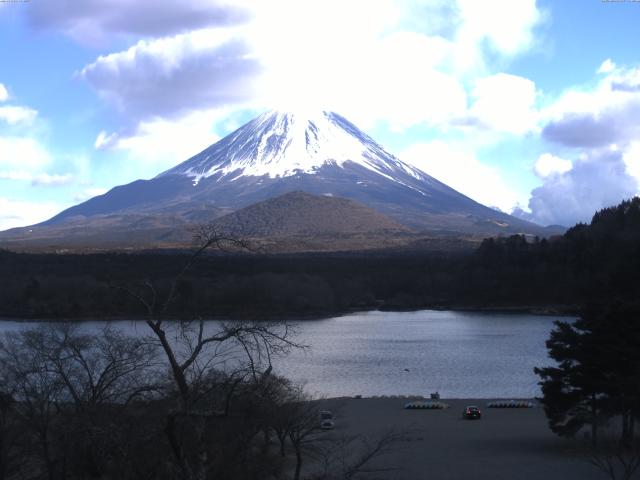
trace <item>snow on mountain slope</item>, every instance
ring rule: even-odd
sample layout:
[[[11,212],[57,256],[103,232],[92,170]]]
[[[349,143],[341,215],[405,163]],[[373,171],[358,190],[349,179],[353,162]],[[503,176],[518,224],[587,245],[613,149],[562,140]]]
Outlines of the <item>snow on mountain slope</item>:
[[[263,114],[189,160],[159,175],[181,174],[192,178],[195,185],[203,178],[219,174],[227,180],[235,180],[244,176],[266,176],[270,178],[287,177],[300,173],[315,174],[323,165],[330,164],[341,166],[349,160],[392,181],[402,183],[397,177],[400,172],[424,181],[431,180],[427,175],[398,159],[386,151],[373,140],[340,115],[326,111],[311,115],[303,115],[270,111]]]
[[[113,224],[115,217],[126,219],[141,216],[176,218],[185,223],[203,222],[291,192],[305,192],[312,195],[340,197],[356,201],[414,230],[437,235],[489,235],[519,233],[549,234],[544,228],[486,207],[393,156],[366,134],[340,115],[326,111],[309,115],[269,111],[257,117],[193,157],[149,180],[139,180],[115,187],[108,192],[66,210],[39,225],[39,229],[68,224],[104,225],[106,219]]]

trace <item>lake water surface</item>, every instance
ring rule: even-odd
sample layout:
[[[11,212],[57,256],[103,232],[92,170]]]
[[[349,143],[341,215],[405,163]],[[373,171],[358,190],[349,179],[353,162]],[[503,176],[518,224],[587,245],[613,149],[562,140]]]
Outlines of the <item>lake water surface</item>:
[[[327,397],[359,395],[365,396],[427,394],[436,390],[445,398],[505,398],[532,397],[540,394],[533,368],[551,364],[545,345],[555,317],[531,315],[426,310],[414,312],[366,312],[339,317],[298,323],[299,342],[311,346],[307,351],[296,351],[274,364],[275,371],[295,380],[306,382],[308,392]],[[143,322],[123,322],[113,323],[129,333],[146,334],[147,330]],[[35,323],[0,322],[0,332],[25,328]],[[105,322],[85,322],[85,329],[97,328]]]

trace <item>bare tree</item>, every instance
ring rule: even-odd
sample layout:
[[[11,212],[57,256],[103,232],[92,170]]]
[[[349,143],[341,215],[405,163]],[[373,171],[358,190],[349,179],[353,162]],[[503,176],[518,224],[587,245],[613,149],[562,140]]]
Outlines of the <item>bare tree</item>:
[[[587,452],[586,457],[587,461],[606,475],[612,480],[629,480],[633,478],[640,467],[640,441],[635,438],[617,439],[609,430],[609,435],[604,436],[600,441],[598,446],[593,447]]]
[[[386,465],[376,465],[376,460],[392,452],[399,441],[404,440],[410,432],[390,430],[379,435],[368,437],[360,435],[346,436],[337,436],[332,432],[322,431],[320,423],[321,402],[312,399],[304,393],[302,387],[289,384],[278,409],[270,415],[272,427],[280,443],[281,455],[285,456],[285,443],[287,439],[295,454],[295,468],[293,474],[293,480],[303,479],[302,471],[303,465],[310,460],[311,472],[303,478],[318,480],[351,480],[367,474],[388,474],[399,469]]]
[[[270,396],[271,400],[267,405],[268,410],[266,414],[269,428],[274,432],[279,443],[279,448],[280,456],[284,458],[286,455],[286,446],[290,431],[296,424],[295,414],[300,413],[300,398],[301,388],[294,386],[291,382],[286,379],[282,379],[277,392]],[[315,417],[315,427],[318,421],[318,417]]]
[[[251,250],[251,243],[239,235],[222,230],[214,223],[196,225],[192,230],[194,250],[180,269],[173,277],[166,293],[164,296],[158,287],[151,279],[147,279],[137,285],[131,286],[118,285],[116,288],[124,291],[138,301],[145,309],[148,321],[165,317],[169,308],[175,300],[180,282],[197,261],[207,250],[230,251],[238,251]]]
[[[58,404],[64,397],[64,386],[62,381],[44,368],[36,352],[26,347],[26,339],[25,332],[6,334],[5,340],[0,343],[0,368],[4,382],[4,386],[7,390],[9,395],[16,400],[14,412],[24,428],[33,439],[34,451],[25,453],[28,457],[31,464],[42,464],[38,467],[45,472],[49,480],[56,478],[59,455],[56,449],[54,435],[54,423],[58,414]]]
[[[87,471],[94,475],[104,471],[113,455],[114,444],[113,439],[118,436],[118,409],[135,399],[142,398],[155,389],[153,363],[156,348],[141,338],[130,338],[108,325],[96,334],[83,334],[78,327],[68,324],[47,324],[36,328],[7,334],[0,346],[0,372],[14,402],[11,413],[11,421],[20,421],[38,446],[35,453],[42,459],[42,468],[50,479],[64,477],[75,468],[80,475]]]
[[[165,320],[169,307],[175,299],[178,283],[198,259],[209,249],[225,251],[250,249],[250,242],[240,237],[220,230],[215,223],[194,227],[194,241],[197,246],[192,254],[173,278],[166,294],[162,295],[152,281],[147,280],[136,288],[119,286],[140,302],[147,312],[146,322],[165,355],[171,374],[179,395],[182,410],[187,411],[198,397],[198,387],[206,372],[213,368],[221,368],[233,363],[242,368],[247,365],[254,379],[264,371],[271,372],[271,361],[274,356],[287,353],[292,347],[302,347],[293,341],[294,330],[284,322],[219,322],[216,328],[207,328],[202,318],[169,322]],[[240,365],[242,356],[246,365]]]
[[[23,463],[19,443],[21,439],[21,430],[16,422],[14,410],[16,402],[11,395],[0,391],[0,480],[12,478],[20,469]],[[0,384],[6,385],[0,377]]]
[[[376,465],[375,461],[395,450],[397,443],[406,439],[409,432],[399,432],[395,430],[389,430],[377,436],[367,437],[360,435],[332,438],[319,444],[315,454],[321,461],[323,471],[312,479],[317,480],[350,480],[369,474],[383,474],[387,477],[392,476],[391,472],[396,471],[400,468],[385,464],[384,466]]]
[[[20,341],[23,348],[34,354],[40,365],[46,372],[56,377],[63,383],[65,399],[79,410],[101,404],[123,404],[154,389],[154,363],[157,356],[155,346],[141,338],[128,337],[108,323],[96,334],[83,333],[77,325],[67,323],[45,324],[35,329],[20,332]]]
[[[288,437],[295,453],[296,461],[294,479],[299,480],[305,451],[308,451],[316,439],[316,434],[320,432],[320,411],[317,403],[309,401],[312,400],[305,395],[301,388],[295,394],[297,398],[296,401],[284,405],[288,422],[287,431]]]
[[[123,288],[143,305],[147,314],[146,323],[165,357],[175,389],[178,402],[176,408],[168,413],[165,430],[172,451],[179,467],[179,475],[188,480],[205,478],[210,457],[205,440],[205,427],[210,425],[209,419],[217,415],[211,397],[219,385],[211,380],[211,371],[220,370],[232,375],[239,385],[249,379],[256,385],[271,374],[273,357],[287,353],[291,348],[301,347],[293,339],[294,330],[285,323],[263,322],[229,322],[205,323],[203,319],[172,321],[165,320],[169,309],[176,297],[179,282],[194,264],[208,249],[225,250],[247,250],[250,244],[239,236],[222,231],[214,224],[197,226],[193,235],[197,247],[171,281],[166,293],[162,293],[152,281],[148,280],[134,288]],[[225,411],[229,411],[230,396],[228,394]]]

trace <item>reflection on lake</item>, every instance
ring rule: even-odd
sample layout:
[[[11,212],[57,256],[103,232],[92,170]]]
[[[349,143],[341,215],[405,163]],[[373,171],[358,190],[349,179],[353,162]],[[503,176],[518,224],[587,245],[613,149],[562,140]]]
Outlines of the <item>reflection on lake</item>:
[[[382,395],[427,394],[437,390],[445,398],[533,397],[540,394],[532,367],[549,365],[545,344],[555,318],[534,315],[425,310],[416,312],[370,312],[299,323],[299,342],[310,346],[309,351],[295,351],[287,357],[276,360],[275,371],[298,381],[304,381],[310,393],[330,397],[360,394],[364,396]],[[123,322],[113,324],[129,333],[141,335],[148,333],[144,322]],[[34,326],[33,322],[22,323],[7,321],[0,323],[0,332]],[[83,323],[83,328],[98,329],[104,322],[92,321]]]

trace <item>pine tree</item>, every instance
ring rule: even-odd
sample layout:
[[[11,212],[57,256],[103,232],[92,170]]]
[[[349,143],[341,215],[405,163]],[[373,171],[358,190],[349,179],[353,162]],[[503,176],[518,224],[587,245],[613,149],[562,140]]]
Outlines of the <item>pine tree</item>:
[[[629,305],[617,305],[606,307],[591,307],[585,310],[580,319],[573,323],[555,322],[556,326],[546,344],[551,358],[557,362],[557,366],[533,369],[541,378],[542,400],[551,430],[562,436],[573,436],[586,425],[590,425],[593,444],[597,442],[598,425],[606,422],[616,415],[622,419],[622,441],[628,444],[633,441],[635,420],[640,414],[640,342],[640,316],[636,307]]]

